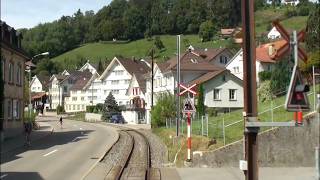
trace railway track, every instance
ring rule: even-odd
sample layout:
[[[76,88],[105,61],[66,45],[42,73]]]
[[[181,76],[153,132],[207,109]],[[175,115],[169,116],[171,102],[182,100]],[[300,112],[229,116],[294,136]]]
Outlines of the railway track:
[[[92,179],[94,176],[94,179],[115,180],[161,180],[160,169],[152,168],[151,161],[151,153],[149,141],[145,135],[137,130],[115,126],[115,127],[119,129],[119,139],[105,155],[101,160],[85,179]]]

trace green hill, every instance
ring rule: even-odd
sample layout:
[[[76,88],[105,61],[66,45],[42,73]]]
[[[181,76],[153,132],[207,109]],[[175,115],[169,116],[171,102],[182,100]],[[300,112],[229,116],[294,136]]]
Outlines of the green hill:
[[[121,55],[125,57],[131,57],[133,56],[137,58],[144,57],[146,56],[147,52],[153,44],[153,40],[142,39],[140,40],[134,41],[127,43],[100,42],[84,44],[80,47],[67,52],[52,59],[55,63],[56,62],[60,63],[63,67],[68,68],[75,68],[78,63],[81,59],[90,60],[90,62],[96,63],[100,60],[111,60],[115,56]],[[280,19],[282,23],[286,28],[300,30],[306,26],[307,16],[296,16],[287,18],[285,14],[286,10],[285,8],[281,9],[268,9],[259,11],[255,13],[255,18],[256,32],[258,36],[262,33],[267,31],[271,26],[271,22],[276,19]],[[212,48],[225,47],[229,41],[221,40],[213,41],[202,43],[197,35],[183,35],[181,39],[181,50],[183,50],[189,43],[196,47],[207,48]],[[165,49],[158,53],[158,59],[162,60],[173,56],[176,51],[176,36],[172,35],[161,35],[161,39],[165,47]]]

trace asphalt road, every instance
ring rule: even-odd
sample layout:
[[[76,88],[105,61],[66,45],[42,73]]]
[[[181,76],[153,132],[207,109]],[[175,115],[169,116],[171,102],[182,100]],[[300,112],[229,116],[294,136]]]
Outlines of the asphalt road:
[[[1,158],[1,174],[0,179],[9,180],[17,179],[36,180],[40,180],[44,179],[48,180],[52,179],[57,180],[79,180],[93,167],[98,160],[112,144],[116,141],[117,133],[114,129],[103,125],[83,122],[78,121],[64,120],[63,128],[61,128],[57,117],[42,117],[39,121],[44,121],[50,124],[54,127],[54,133],[31,144],[31,148],[23,147],[5,154]]]

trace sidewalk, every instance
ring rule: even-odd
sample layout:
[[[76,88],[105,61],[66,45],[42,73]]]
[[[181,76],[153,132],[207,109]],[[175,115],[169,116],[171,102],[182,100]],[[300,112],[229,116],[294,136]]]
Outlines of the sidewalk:
[[[239,168],[176,168],[182,180],[197,180],[195,179],[204,180],[243,180],[245,177],[242,171],[239,170]],[[316,171],[315,168],[310,167],[284,168],[261,167],[259,169],[259,179],[262,180],[315,180]]]
[[[25,142],[25,137],[24,133],[21,133],[20,135],[13,137],[9,139],[4,140],[1,144],[1,149],[0,154],[3,154],[11,151],[24,146]],[[36,141],[52,133],[53,132],[53,128],[50,124],[42,122],[37,121],[38,125],[39,123],[40,129],[38,130],[33,130],[31,134],[31,144],[32,146],[32,142]],[[23,130],[20,131],[23,132]]]

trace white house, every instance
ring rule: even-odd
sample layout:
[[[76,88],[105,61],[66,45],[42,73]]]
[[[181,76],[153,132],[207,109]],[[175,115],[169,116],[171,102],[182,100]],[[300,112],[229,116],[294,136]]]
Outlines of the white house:
[[[79,71],[83,71],[88,70],[92,73],[90,74],[94,74],[97,73],[97,65],[95,64],[89,63],[89,59],[79,70]]]
[[[204,91],[204,105],[208,107],[213,107],[220,111],[224,112],[228,112],[233,109],[243,108],[243,84],[241,79],[234,75],[228,70],[223,69],[217,71],[209,72],[202,76],[189,83],[192,84],[202,84]]]
[[[45,92],[47,88],[49,81],[50,78],[46,76],[42,76],[36,75],[32,78],[32,80],[30,84],[30,88],[31,92]]]
[[[185,85],[190,84],[190,82],[206,74],[206,73],[224,69],[220,66],[216,66],[212,64],[206,60],[200,55],[191,50],[190,50],[181,56],[180,63],[180,82]],[[177,61],[175,57],[163,63],[155,63],[154,70],[154,87],[153,92],[154,100],[153,104],[156,105],[157,100],[156,98],[158,93],[169,92],[174,94],[176,90],[177,85],[176,81],[177,81],[176,75]],[[149,78],[147,79],[146,90],[146,101],[147,99],[146,108],[146,112],[147,122],[150,122],[151,98],[151,77],[149,73]]]
[[[281,4],[286,5],[290,5],[295,6],[299,4],[301,2],[298,0],[281,0]],[[272,4],[273,0],[268,0],[266,1],[268,4]],[[315,2],[313,0],[311,1]]]
[[[126,122],[130,124],[136,124],[147,123],[145,116],[145,107],[146,103],[145,99],[146,87],[146,82],[143,74],[133,74],[132,78],[129,85],[126,95],[129,96],[129,102],[130,103],[125,106],[126,107],[124,111],[122,111],[122,114]]]
[[[259,75],[258,77],[259,72],[266,71],[271,71],[274,67],[276,62],[284,55],[284,51],[280,51],[284,46],[285,45],[285,41],[284,40],[281,40],[261,45],[256,48],[256,74],[257,82],[259,82]],[[225,67],[233,74],[242,80],[243,80],[243,52],[241,48]]]
[[[276,28],[277,27],[273,27],[269,32],[267,35],[268,39],[272,40],[279,39],[281,38],[281,34],[279,32]]]
[[[90,71],[83,71],[85,72],[80,73],[76,76],[75,76],[73,80],[74,82],[72,85],[69,89],[69,95],[65,97],[64,105],[66,113],[67,112],[74,112],[85,111],[87,105],[91,105],[87,95],[87,89],[89,82],[94,80],[98,75],[96,74],[92,75]]]
[[[49,86],[49,98],[50,108],[52,109],[56,109],[58,105],[62,105],[63,100],[62,95],[62,89],[60,85],[60,82],[69,76],[59,74],[55,74],[51,76]]]
[[[97,93],[97,103],[103,103],[110,91],[119,105],[125,105],[129,104],[129,96],[127,95],[127,91],[132,78],[134,74],[145,74],[151,70],[146,63],[139,60],[131,59],[119,58],[115,57],[101,75],[99,81],[95,81],[93,85],[94,86],[93,90],[94,97]],[[89,87],[89,90],[93,88]]]

